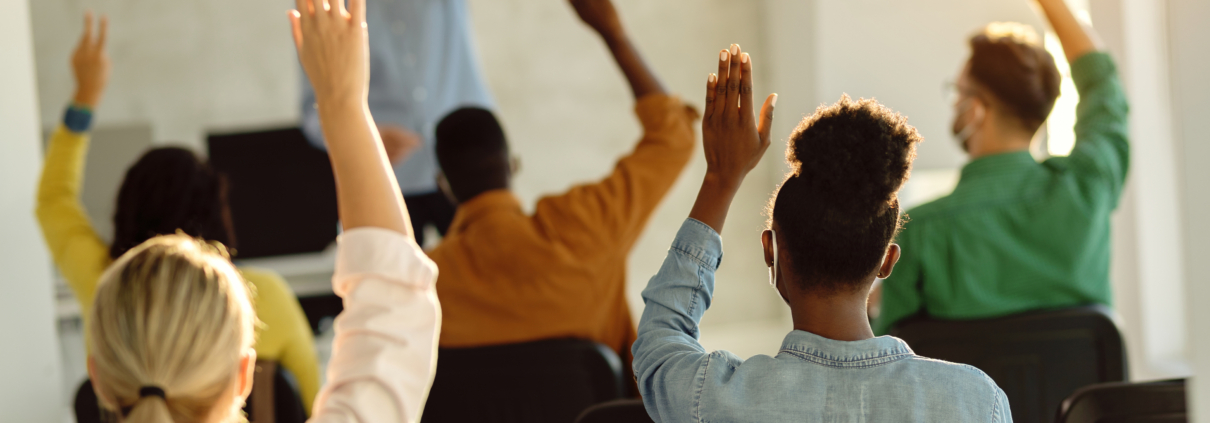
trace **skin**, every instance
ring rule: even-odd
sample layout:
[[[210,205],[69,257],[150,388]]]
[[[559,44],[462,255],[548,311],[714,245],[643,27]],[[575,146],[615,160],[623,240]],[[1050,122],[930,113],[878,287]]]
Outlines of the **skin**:
[[[84,19],[84,30],[72,55],[71,62],[76,88],[73,98],[73,103],[77,105],[95,109],[99,103],[109,78],[111,66],[106,49],[106,44],[108,28],[108,19],[103,14],[100,19],[99,28],[94,36],[94,20],[91,12],[86,12]]]
[[[385,124],[380,124],[378,128],[388,160],[393,165],[397,165],[404,162],[422,146],[422,140],[419,134],[404,127],[395,125]]]

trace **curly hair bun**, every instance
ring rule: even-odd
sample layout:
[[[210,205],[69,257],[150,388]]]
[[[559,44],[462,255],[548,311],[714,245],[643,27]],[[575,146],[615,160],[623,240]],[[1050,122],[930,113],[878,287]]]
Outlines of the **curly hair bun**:
[[[790,252],[792,264],[801,278],[829,290],[842,289],[864,278],[879,264],[887,246],[901,226],[897,193],[907,179],[916,153],[916,145],[923,140],[916,129],[907,123],[908,119],[871,99],[853,100],[845,94],[835,105],[819,107],[813,115],[804,119],[790,137],[786,154],[791,170],[772,202],[773,210],[770,214]]]

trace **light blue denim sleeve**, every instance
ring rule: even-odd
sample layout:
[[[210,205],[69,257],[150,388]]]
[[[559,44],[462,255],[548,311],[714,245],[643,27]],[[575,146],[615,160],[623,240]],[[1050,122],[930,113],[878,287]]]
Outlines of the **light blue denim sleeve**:
[[[706,367],[711,357],[698,342],[700,334],[698,324],[711,301],[714,284],[714,275],[722,259],[722,240],[718,233],[700,221],[690,218],[683,223],[662,266],[642,294],[645,306],[639,326],[637,338],[632,348],[634,372],[647,410],[654,420],[660,422],[685,421],[684,416],[690,416],[696,422]]]
[[[1002,390],[997,387],[995,388],[996,395],[992,420],[993,423],[1012,423],[1012,419],[1010,407],[1007,397]]]

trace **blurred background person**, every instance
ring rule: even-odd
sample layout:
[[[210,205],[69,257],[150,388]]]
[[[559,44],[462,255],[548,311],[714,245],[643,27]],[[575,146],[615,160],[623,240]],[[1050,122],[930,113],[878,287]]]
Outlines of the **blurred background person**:
[[[87,14],[84,21],[84,30],[71,61],[77,89],[60,125],[50,138],[38,187],[36,213],[44,238],[56,265],[75,295],[84,316],[89,316],[102,272],[118,257],[151,237],[179,232],[195,237],[235,246],[230,214],[227,208],[225,180],[204,161],[187,148],[163,147],[149,150],[127,171],[119,192],[113,222],[115,230],[112,243],[106,245],[94,229],[80,200],[80,195],[93,115],[109,80],[110,64],[106,48],[107,18],[101,17],[99,28],[94,34],[92,14]],[[258,320],[256,349],[260,358],[279,362],[297,378],[302,401],[308,410],[319,388],[319,367],[312,332],[298,300],[284,279],[271,269],[240,268],[240,274],[253,287],[252,296]]]
[[[370,36],[371,70],[370,109],[375,117],[385,150],[395,170],[400,187],[407,201],[418,242],[425,245],[424,227],[431,225],[443,236],[454,217],[454,206],[438,190],[436,179],[438,168],[434,147],[434,130],[436,123],[448,113],[460,107],[472,106],[490,109],[493,105],[490,91],[479,70],[467,7],[464,0],[367,0],[367,23]],[[302,128],[309,141],[317,147],[325,148],[313,90],[304,75],[302,102]]]
[[[877,333],[886,335],[898,320],[919,313],[946,319],[978,319],[1034,310],[1094,304],[1111,305],[1110,267],[1111,215],[1118,205],[1130,163],[1127,99],[1113,59],[1102,48],[1094,31],[1081,25],[1063,0],[1037,0],[1063,46],[1080,99],[1075,130],[1076,144],[1068,157],[1053,157],[1039,163],[1030,153],[1031,143],[1056,104],[1061,80],[1055,61],[1031,27],[1012,23],[992,23],[970,39],[971,54],[958,79],[953,133],[972,160],[963,167],[960,181],[952,194],[909,211],[910,221],[898,240],[904,251],[898,271],[882,284],[881,312],[874,326]]]

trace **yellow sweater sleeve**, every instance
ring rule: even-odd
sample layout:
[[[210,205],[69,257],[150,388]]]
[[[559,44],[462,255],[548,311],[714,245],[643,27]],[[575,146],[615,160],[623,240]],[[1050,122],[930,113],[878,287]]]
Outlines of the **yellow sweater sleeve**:
[[[52,136],[45,157],[45,161],[38,188],[36,204],[36,215],[53,259],[79,301],[83,316],[88,316],[100,276],[111,262],[107,247],[95,231],[80,201],[82,181],[89,140],[88,134],[73,132],[61,125]]]
[[[306,411],[310,415],[314,399],[319,389],[319,365],[312,332],[307,319],[295,295],[283,279],[275,272],[251,268],[240,268],[242,275],[254,289],[256,314],[262,324],[257,333],[256,351],[260,359],[277,361],[294,375],[299,385],[300,395]]]

